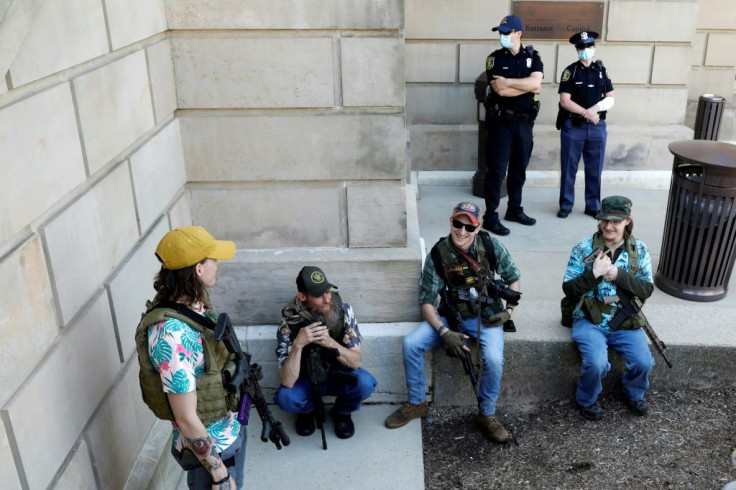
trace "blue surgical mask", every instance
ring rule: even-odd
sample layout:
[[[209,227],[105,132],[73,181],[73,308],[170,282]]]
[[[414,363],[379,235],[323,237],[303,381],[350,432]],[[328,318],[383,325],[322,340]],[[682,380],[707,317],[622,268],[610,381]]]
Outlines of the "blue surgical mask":
[[[588,61],[592,60],[595,54],[595,49],[593,48],[586,48],[577,52],[579,60]]]
[[[513,46],[514,43],[511,39],[511,35],[509,34],[501,34],[499,40],[500,45],[504,48],[509,49]]]

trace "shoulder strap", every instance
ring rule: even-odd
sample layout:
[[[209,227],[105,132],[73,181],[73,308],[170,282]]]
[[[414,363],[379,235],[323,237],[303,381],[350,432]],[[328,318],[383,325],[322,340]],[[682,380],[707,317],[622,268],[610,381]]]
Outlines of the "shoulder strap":
[[[634,273],[638,272],[638,249],[635,237],[632,234],[624,243],[624,247],[627,251],[629,264],[629,272]],[[604,244],[602,237],[599,232],[596,232],[593,237],[592,249],[603,248]]]
[[[209,318],[207,316],[198,314],[184,305],[180,303],[173,302],[169,300],[164,300],[159,302],[146,312],[147,313],[158,308],[163,308],[172,310],[181,315],[191,320],[204,328],[214,331],[216,324]]]
[[[634,236],[630,236],[627,241],[628,245],[629,267],[629,272],[635,274],[638,270],[638,248],[636,240]]]
[[[489,233],[485,231],[481,230],[479,234],[480,235],[484,246],[486,259],[490,268],[494,274],[497,270],[497,260],[494,247]],[[441,278],[446,282],[444,266],[438,245],[446,238],[444,237],[439,239],[437,243],[432,248],[430,252],[434,265],[436,271]]]
[[[480,235],[484,245],[486,257],[486,259],[492,272],[495,273],[497,270],[497,260],[496,256],[495,251],[491,237],[489,233],[483,230],[481,230],[479,234]]]
[[[533,57],[534,50],[533,45],[527,45],[526,44],[525,49],[531,58],[532,55]]]
[[[439,239],[435,245],[431,248],[430,254],[436,271],[440,278],[446,283],[446,278],[445,274],[443,261],[439,249],[439,245],[445,237]]]

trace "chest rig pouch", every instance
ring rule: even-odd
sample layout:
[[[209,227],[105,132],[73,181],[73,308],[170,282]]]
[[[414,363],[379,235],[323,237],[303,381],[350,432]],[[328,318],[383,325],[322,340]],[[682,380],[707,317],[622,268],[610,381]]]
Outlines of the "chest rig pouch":
[[[468,262],[457,254],[452,252],[447,242],[448,238],[441,238],[433,247],[430,252],[437,273],[444,281],[450,293],[451,300],[454,306],[464,319],[472,318],[478,314],[478,310],[484,303],[481,288],[481,278],[477,276]],[[478,262],[486,267],[492,279],[495,275],[497,266],[497,261],[491,239],[486,232],[482,231],[478,234],[482,239],[476,243]]]

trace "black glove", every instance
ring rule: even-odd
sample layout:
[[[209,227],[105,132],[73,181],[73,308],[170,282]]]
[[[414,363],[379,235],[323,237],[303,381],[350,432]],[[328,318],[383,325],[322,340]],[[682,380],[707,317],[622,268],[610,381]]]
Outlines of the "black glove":
[[[499,326],[503,324],[511,318],[510,313],[506,310],[495,314],[489,318],[487,322],[482,325],[485,327],[495,327]]]
[[[463,350],[464,342],[463,335],[457,332],[448,330],[440,337],[442,338],[447,355],[451,357],[463,358],[466,352]]]

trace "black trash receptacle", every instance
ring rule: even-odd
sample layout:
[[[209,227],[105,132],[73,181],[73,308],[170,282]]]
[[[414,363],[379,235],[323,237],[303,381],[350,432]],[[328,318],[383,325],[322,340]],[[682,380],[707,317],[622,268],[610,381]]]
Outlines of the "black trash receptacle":
[[[477,169],[472,180],[472,194],[477,197],[481,198],[485,197],[484,189],[485,179],[487,168],[485,151],[487,135],[485,123],[485,109],[481,115],[481,109],[484,105],[488,84],[486,71],[484,71],[476,78],[474,86],[474,91],[477,103],[478,139],[478,160]],[[505,178],[502,184],[500,196],[504,198],[507,194]]]
[[[725,98],[717,95],[710,94],[700,95],[694,127],[694,139],[699,140],[717,140],[719,134],[721,122],[725,105]]]
[[[675,155],[659,264],[654,279],[655,284],[666,293],[682,299],[705,302],[719,300],[725,297],[736,257],[736,145],[713,141],[680,141],[669,144],[669,150]]]

